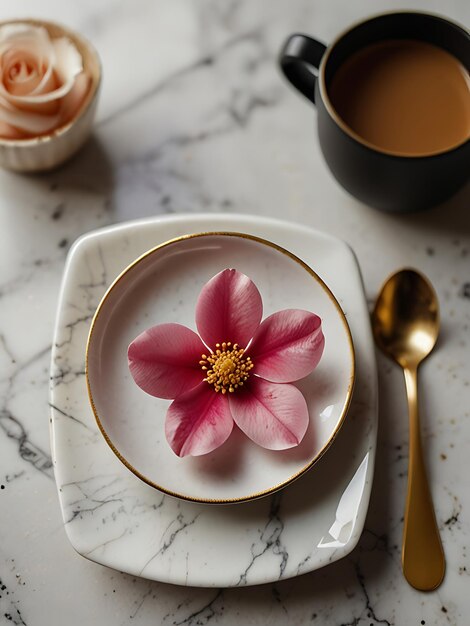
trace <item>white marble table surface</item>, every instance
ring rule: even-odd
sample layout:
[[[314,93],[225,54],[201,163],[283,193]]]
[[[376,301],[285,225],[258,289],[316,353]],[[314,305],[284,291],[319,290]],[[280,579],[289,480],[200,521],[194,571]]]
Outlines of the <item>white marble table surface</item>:
[[[466,625],[470,611],[470,501],[467,472],[470,446],[470,225],[468,188],[444,206],[419,214],[398,217],[377,212],[351,199],[337,186],[323,163],[314,131],[314,111],[285,84],[276,66],[276,55],[286,34],[305,29],[327,41],[354,19],[395,6],[393,0],[346,2],[337,0],[138,0],[131,1],[2,0],[0,18],[31,16],[55,19],[80,30],[94,42],[102,57],[105,77],[95,137],[73,162],[53,174],[28,177],[0,171],[0,623],[34,626],[145,624],[183,625],[232,624],[420,625]],[[380,393],[380,428],[375,480],[365,532],[352,555],[319,571],[273,585],[225,590],[183,588],[131,577],[87,561],[73,551],[64,532],[51,465],[48,424],[48,383],[51,342],[59,287],[67,249],[79,235],[97,227],[129,219],[173,212],[222,211],[282,217],[343,237],[356,251],[371,302],[385,276],[402,265],[413,265],[428,274],[441,300],[443,327],[438,349],[421,370],[423,433],[437,516],[447,558],[447,577],[438,591],[428,594],[416,593],[403,579],[400,566],[400,543],[406,478],[407,424],[404,390],[399,370],[379,355]],[[468,25],[470,21],[468,0],[420,1],[407,6],[442,12]]]

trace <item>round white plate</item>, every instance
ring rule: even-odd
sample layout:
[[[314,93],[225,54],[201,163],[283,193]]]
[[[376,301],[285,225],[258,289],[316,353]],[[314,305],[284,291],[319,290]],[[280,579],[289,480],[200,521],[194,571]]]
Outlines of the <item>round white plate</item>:
[[[136,475],[150,485],[164,492],[187,500],[210,503],[242,502],[271,493],[288,484],[312,467],[333,441],[344,419],[351,398],[355,372],[353,343],[345,316],[330,290],[305,263],[279,246],[255,237],[238,233],[201,233],[169,241],[149,251],[132,263],[113,283],[98,307],[91,328],[87,349],[86,375],[90,399],[97,422],[106,440],[119,459]],[[307,400],[311,422],[300,446],[284,451],[270,451],[256,445],[237,429],[219,449],[205,456],[180,458],[174,454],[166,440],[164,430],[165,415],[170,402],[147,395],[134,382],[128,369],[127,350],[129,343],[146,328],[163,322],[177,322],[195,329],[194,314],[197,297],[204,284],[213,276],[225,268],[235,268],[249,276],[256,284],[263,299],[264,317],[284,308],[297,308],[311,311],[322,317],[325,349],[319,365],[311,375],[297,384]]]

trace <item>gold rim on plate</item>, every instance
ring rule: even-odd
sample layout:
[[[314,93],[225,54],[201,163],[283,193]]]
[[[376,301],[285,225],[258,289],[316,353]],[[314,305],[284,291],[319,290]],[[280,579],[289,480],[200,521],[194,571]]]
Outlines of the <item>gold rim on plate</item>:
[[[304,474],[319,461],[332,444],[343,424],[351,402],[356,373],[355,360],[355,352],[351,332],[345,316],[337,300],[325,282],[303,261],[298,257],[284,248],[268,240],[247,233],[216,231],[187,234],[171,239],[154,247],[137,258],[120,273],[107,290],[100,302],[92,319],[86,346],[85,363],[85,373],[88,396],[97,424],[105,440],[113,452],[126,467],[141,480],[152,487],[166,494],[191,502],[210,504],[224,504],[248,502],[273,493],[287,486]],[[111,293],[125,276],[135,267],[147,258],[176,243],[194,238],[217,237],[234,237],[251,240],[275,249],[300,265],[323,289],[334,305],[340,317],[346,331],[350,352],[351,373],[345,401],[338,423],[328,440],[314,458],[310,460],[307,464],[284,481],[268,489],[241,497],[224,499],[214,498],[197,498],[173,491],[159,485],[141,473],[123,456],[110,439],[99,417],[93,397],[89,374],[89,358],[90,348],[96,324],[104,305]]]

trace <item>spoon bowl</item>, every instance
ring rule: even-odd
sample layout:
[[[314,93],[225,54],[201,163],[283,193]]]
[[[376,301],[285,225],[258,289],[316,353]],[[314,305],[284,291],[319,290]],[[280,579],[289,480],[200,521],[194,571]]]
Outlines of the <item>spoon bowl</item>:
[[[412,269],[405,269],[394,274],[385,284],[377,299],[372,318],[374,336],[381,350],[396,361],[402,368],[416,367],[432,350],[437,340],[439,329],[439,312],[437,296],[432,286],[424,276]]]

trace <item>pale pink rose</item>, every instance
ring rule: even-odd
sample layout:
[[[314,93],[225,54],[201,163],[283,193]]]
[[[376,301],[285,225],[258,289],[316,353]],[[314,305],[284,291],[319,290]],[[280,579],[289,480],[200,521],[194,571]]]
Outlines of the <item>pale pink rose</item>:
[[[61,127],[73,118],[83,103],[90,86],[90,78],[84,70],[82,58],[74,43],[67,37],[51,38],[46,28],[25,23],[13,23],[0,26],[0,137],[11,139],[31,138],[47,134]]]
[[[263,306],[260,293],[249,277],[234,269],[227,269],[214,276],[203,288],[196,304],[196,324],[199,334],[184,326],[174,323],[157,325],[140,334],[129,346],[128,355],[130,371],[136,383],[146,392],[156,397],[173,400],[167,412],[165,431],[168,442],[178,456],[206,454],[223,444],[231,433],[235,423],[254,442],[268,449],[281,450],[297,446],[306,433],[309,421],[307,404],[300,390],[291,383],[309,375],[320,361],[325,342],[319,317],[311,312],[295,309],[280,310],[261,322]]]

